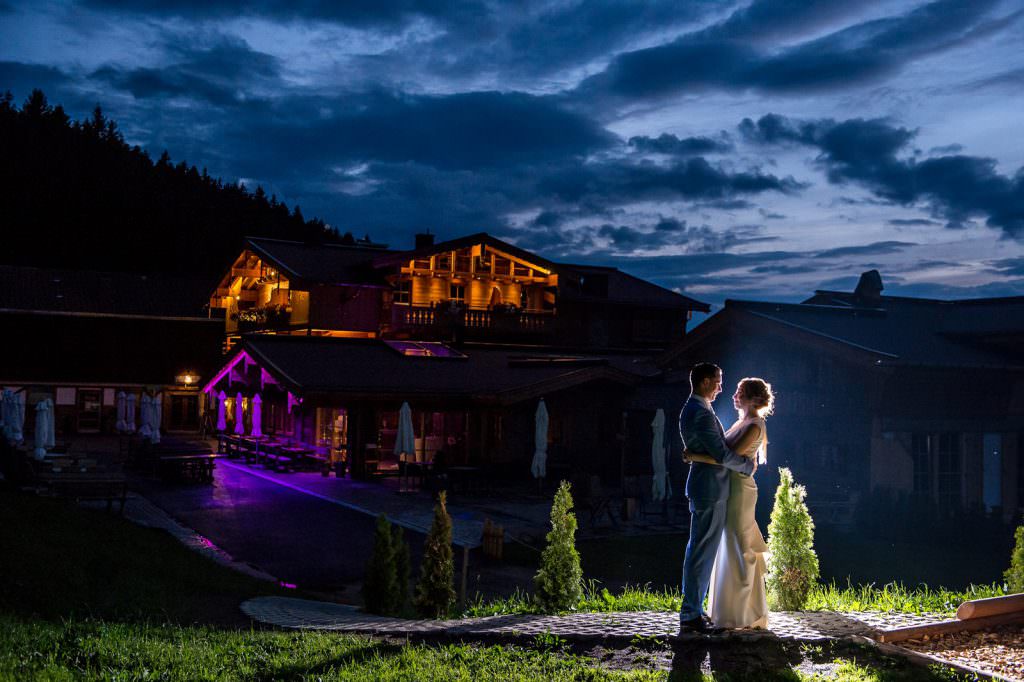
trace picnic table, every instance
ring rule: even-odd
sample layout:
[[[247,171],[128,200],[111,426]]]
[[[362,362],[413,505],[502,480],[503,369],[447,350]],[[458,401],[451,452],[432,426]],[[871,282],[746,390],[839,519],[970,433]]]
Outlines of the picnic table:
[[[126,478],[122,472],[84,471],[73,469],[46,472],[39,475],[36,480],[45,486],[50,494],[77,500],[105,500],[107,504],[107,512],[111,511],[114,500],[119,501],[119,513],[122,515],[127,492]]]
[[[187,480],[203,482],[212,482],[215,462],[224,455],[209,453],[197,453],[195,454],[186,454],[166,455],[159,457],[158,469],[160,477],[166,480]]]

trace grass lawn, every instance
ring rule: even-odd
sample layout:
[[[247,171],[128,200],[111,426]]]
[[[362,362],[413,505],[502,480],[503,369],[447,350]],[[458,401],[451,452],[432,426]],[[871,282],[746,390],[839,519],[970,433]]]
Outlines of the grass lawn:
[[[395,641],[322,632],[283,632],[253,626],[237,609],[241,600],[261,594],[298,594],[234,572],[188,550],[164,532],[137,527],[124,519],[61,501],[37,498],[0,489],[0,680],[158,679],[163,680],[569,680],[767,679],[909,680],[950,678],[939,670],[927,671],[859,649],[805,651],[795,643],[758,646],[749,652],[726,646],[714,651],[675,648],[664,642],[641,641],[626,650],[574,649],[553,636],[513,646]]]

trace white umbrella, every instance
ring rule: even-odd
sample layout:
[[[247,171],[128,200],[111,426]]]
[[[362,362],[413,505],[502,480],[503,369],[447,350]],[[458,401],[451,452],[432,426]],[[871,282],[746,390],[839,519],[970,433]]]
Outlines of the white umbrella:
[[[400,456],[404,453],[407,457],[415,453],[415,438],[413,425],[411,408],[407,402],[404,401],[400,409],[395,443],[394,448],[394,454]]]
[[[43,459],[47,453],[48,448],[53,448],[55,444],[54,422],[53,409],[53,403],[51,399],[45,399],[37,403],[36,410],[35,437],[35,449],[34,454],[36,459]]]
[[[7,411],[5,419],[4,433],[10,443],[14,444],[22,442],[23,438],[23,430],[25,411],[24,396],[20,393],[15,393],[8,389],[3,392],[6,399],[5,403]]]
[[[531,469],[532,475],[536,478],[544,478],[546,475],[546,464],[548,440],[548,432],[549,418],[546,406],[542,397],[539,402],[535,415],[535,449]]]
[[[652,490],[652,500],[659,501],[671,496],[666,465],[666,455],[664,443],[665,419],[664,409],[659,408],[656,413],[651,425],[653,433],[652,446],[651,452],[653,469]]]
[[[2,422],[2,433],[4,438],[9,440],[13,429],[13,423],[14,419],[13,410],[13,393],[8,389],[4,389],[0,395],[0,422]]]
[[[126,400],[126,432],[131,433],[135,432],[136,428],[135,418],[136,398],[135,394],[132,393],[127,395]]]
[[[116,414],[117,412],[116,430],[120,433],[127,431],[127,397],[124,391],[120,391],[117,395],[116,402]]]
[[[152,429],[151,442],[155,444],[160,444],[160,431],[162,419],[162,394],[158,394],[153,397],[152,408],[152,420],[151,418]]]
[[[149,394],[144,392],[140,401],[140,421],[139,432],[140,436],[148,440],[152,437],[152,398]]]
[[[262,399],[258,393],[254,395],[252,402],[252,422],[250,432],[250,436],[254,437],[258,437],[262,436],[261,425],[262,416],[261,411]]]
[[[226,431],[226,393],[222,390],[217,397],[218,399],[218,414],[216,427],[217,431],[222,432]]]
[[[239,435],[244,435],[244,416],[243,397],[240,391],[236,394],[235,407],[235,415],[234,434]]]

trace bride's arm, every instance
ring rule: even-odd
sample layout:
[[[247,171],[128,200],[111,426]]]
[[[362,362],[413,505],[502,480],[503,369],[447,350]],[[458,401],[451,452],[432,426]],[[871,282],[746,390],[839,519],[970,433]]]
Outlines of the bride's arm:
[[[688,463],[693,462],[698,462],[720,466],[722,465],[709,455],[703,453],[693,452],[684,449],[683,456],[683,460]]]

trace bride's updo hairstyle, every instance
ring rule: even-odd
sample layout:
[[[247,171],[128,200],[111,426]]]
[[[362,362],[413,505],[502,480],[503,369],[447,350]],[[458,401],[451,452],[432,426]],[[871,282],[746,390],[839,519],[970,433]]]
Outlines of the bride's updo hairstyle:
[[[738,390],[743,397],[750,401],[757,411],[759,415],[763,417],[772,414],[774,406],[775,398],[770,384],[762,379],[755,377],[748,377],[741,380],[738,385]]]

